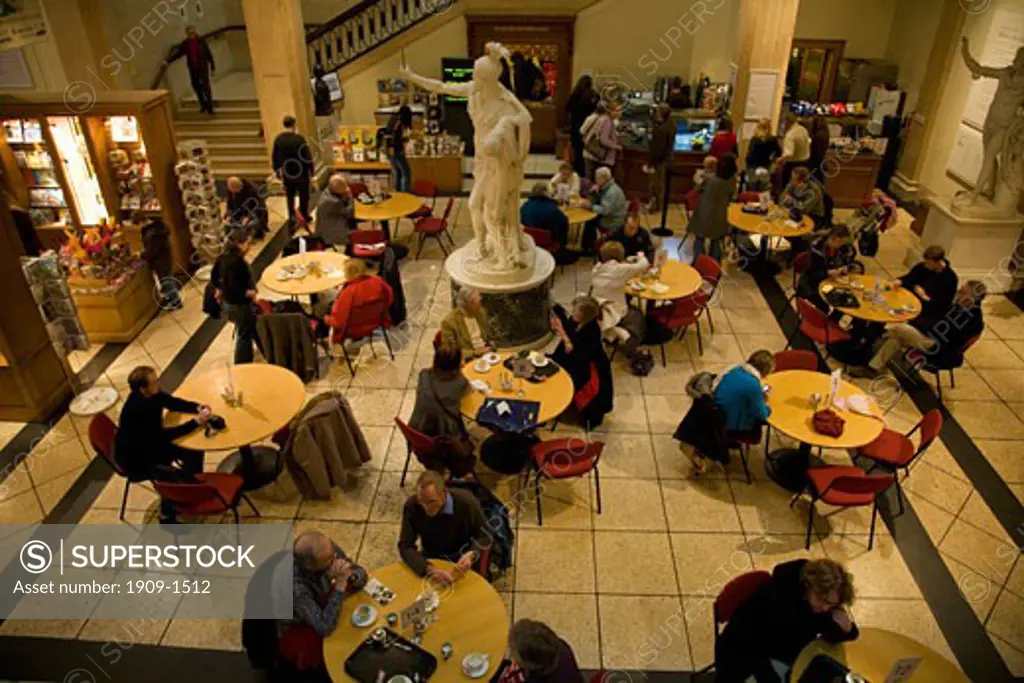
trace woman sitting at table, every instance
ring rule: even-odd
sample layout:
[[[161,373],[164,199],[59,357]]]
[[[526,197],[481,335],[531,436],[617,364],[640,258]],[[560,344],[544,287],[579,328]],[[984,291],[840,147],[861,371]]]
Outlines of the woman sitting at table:
[[[856,257],[856,250],[850,242],[850,234],[847,226],[842,225],[832,228],[826,235],[819,238],[812,243],[809,250],[810,256],[810,263],[808,268],[799,278],[796,290],[798,296],[809,301],[822,311],[828,311],[829,307],[819,292],[819,287],[825,280],[847,274]]]
[[[780,683],[788,679],[788,673],[803,648],[819,637],[831,643],[839,643],[857,639],[859,632],[846,608],[854,601],[853,577],[836,561],[825,559],[809,560],[801,559],[774,566],[770,581],[759,588],[739,606],[718,638],[715,649],[716,682],[721,683],[744,683],[752,677],[759,683]]]
[[[733,366],[717,378],[714,393],[716,403],[725,415],[727,432],[733,434],[760,433],[761,427],[772,412],[766,403],[762,379],[774,370],[774,355],[766,350],[758,350],[753,353],[744,364]]]
[[[361,260],[352,258],[345,262],[344,268],[345,282],[335,300],[330,313],[325,316],[325,321],[329,327],[335,331],[335,343],[342,339],[353,310],[382,302],[385,310],[392,304],[394,296],[392,289],[383,279],[368,272],[366,264]]]
[[[601,327],[598,321],[606,305],[589,296],[579,295],[572,301],[570,314],[557,304],[553,307],[550,322],[552,331],[561,341],[551,357],[571,375],[574,388],[573,404],[580,413],[585,425],[589,430],[601,425],[604,416],[613,409],[613,390],[611,366],[603,347]]]
[[[455,308],[445,316],[440,325],[440,343],[447,346],[459,348],[465,358],[477,357],[491,352],[493,348],[490,342],[486,315],[483,306],[480,292],[468,287],[461,287],[455,294]]]
[[[443,457],[435,466],[425,463],[427,467],[439,471],[450,470],[455,477],[465,476],[474,470],[476,458],[472,454],[473,448],[460,412],[461,398],[469,388],[469,383],[461,371],[463,357],[461,351],[456,347],[442,345],[435,351],[432,367],[421,370],[418,379],[415,403],[409,422],[409,426],[431,437],[444,439]],[[456,447],[451,442],[460,442]]]
[[[650,263],[642,252],[627,260],[625,248],[621,242],[609,240],[600,247],[599,258],[592,271],[591,284],[591,294],[602,306],[600,325],[603,334],[611,336],[623,343],[622,349],[627,358],[632,358],[644,336],[646,323],[644,314],[627,303],[625,290],[627,282],[649,269]]]
[[[520,619],[514,623],[509,631],[507,657],[500,663],[490,683],[583,683],[584,679],[571,647],[543,622],[526,619]]]
[[[823,226],[826,216],[823,187],[810,177],[810,171],[804,167],[798,167],[793,169],[790,182],[783,190],[779,203],[782,207],[791,212],[795,211],[805,216],[810,216],[814,221],[816,226]]]

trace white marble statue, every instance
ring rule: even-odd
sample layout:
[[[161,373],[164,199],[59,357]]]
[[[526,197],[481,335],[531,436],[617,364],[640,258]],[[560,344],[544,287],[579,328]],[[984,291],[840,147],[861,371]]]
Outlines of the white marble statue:
[[[502,58],[508,59],[508,52],[500,43],[487,43],[484,55],[475,61],[472,81],[467,83],[447,83],[420,76],[403,64],[400,70],[402,77],[429,91],[468,98],[468,111],[474,126],[475,154],[473,172],[474,181],[469,201],[475,241],[468,246],[476,251],[476,265],[481,273],[490,273],[507,277],[518,271],[525,272],[532,269],[535,256],[533,241],[522,230],[519,219],[520,193],[524,176],[524,166],[530,147],[530,127],[532,116],[519,100],[499,80],[502,70]]]
[[[1021,165],[1021,133],[1024,123],[1024,48],[1018,49],[1014,61],[1008,66],[999,68],[980,65],[971,55],[968,39],[963,37],[961,48],[963,58],[974,79],[984,77],[998,79],[998,85],[985,119],[983,130],[983,163],[973,191],[955,199],[953,204],[961,213],[979,215],[1005,215],[1014,213],[1024,181],[1024,169]]]

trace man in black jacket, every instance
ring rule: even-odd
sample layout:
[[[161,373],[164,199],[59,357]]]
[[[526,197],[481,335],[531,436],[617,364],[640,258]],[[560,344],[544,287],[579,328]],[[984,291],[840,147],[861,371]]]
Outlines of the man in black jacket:
[[[227,189],[225,222],[229,223],[233,228],[242,227],[249,229],[252,233],[255,239],[260,240],[266,234],[268,226],[268,214],[265,201],[256,187],[252,182],[232,175],[226,182]]]
[[[855,376],[871,376],[882,371],[906,349],[913,348],[923,352],[923,359],[929,360],[938,367],[959,367],[963,362],[962,351],[968,341],[983,334],[984,326],[981,304],[987,294],[987,287],[981,281],[967,281],[957,292],[955,299],[941,318],[932,320],[929,327],[924,328],[915,320],[908,324],[896,324],[887,329],[881,345],[866,368],[850,368],[850,373]]]
[[[285,116],[283,120],[284,131],[275,136],[272,153],[272,165],[274,173],[283,183],[286,192],[288,216],[291,228],[294,229],[295,213],[294,203],[297,195],[299,204],[298,208],[299,220],[307,224],[310,220],[308,209],[310,190],[310,181],[314,172],[313,156],[306,140],[296,132],[296,119],[292,116]]]
[[[186,39],[178,46],[179,54],[184,52],[192,86],[197,98],[201,112],[212,114],[214,113],[211,83],[212,75],[215,71],[215,65],[212,53],[205,39],[199,36],[194,26],[186,26]]]
[[[230,233],[223,253],[217,258],[211,273],[211,279],[218,302],[221,303],[224,315],[235,324],[235,340],[234,363],[249,363],[253,361],[253,343],[259,343],[256,334],[256,315],[253,302],[257,295],[256,284],[245,256],[251,243],[248,231],[244,228],[235,228]]]
[[[809,247],[810,262],[807,269],[799,278],[796,290],[798,296],[809,301],[822,311],[829,311],[829,306],[819,292],[820,285],[827,279],[847,274],[856,257],[856,249],[849,243],[850,233],[846,226],[840,225],[832,228],[826,235],[815,240]]]
[[[650,174],[649,191],[650,196],[646,207],[649,214],[658,211],[664,198],[666,178],[666,165],[673,152],[677,127],[677,123],[672,119],[669,105],[662,103],[655,109],[655,120],[657,124],[650,136],[647,167],[646,171]]]
[[[187,435],[207,422],[211,414],[210,407],[169,395],[160,389],[156,372],[152,367],[138,366],[129,374],[128,381],[130,392],[121,412],[114,450],[115,460],[132,482],[150,479],[160,481],[187,481],[203,470],[203,452],[183,448],[173,443],[174,439]],[[174,427],[163,427],[163,410],[196,415],[193,419]],[[162,522],[173,521],[173,509],[167,504],[162,504],[161,513]]]
[[[919,329],[926,330],[943,317],[949,309],[957,292],[958,286],[958,277],[952,269],[941,246],[931,245],[923,251],[923,260],[898,279],[901,286],[913,292],[922,301],[922,313],[911,323]]]
[[[833,644],[857,639],[859,631],[846,609],[853,601],[852,576],[839,564],[829,559],[811,560],[802,559],[776,565],[770,581],[760,587],[742,603],[732,615],[717,642],[715,655],[716,681],[720,683],[742,683],[753,677],[759,683],[779,683],[788,679],[785,673],[792,665],[804,647],[819,637]]]

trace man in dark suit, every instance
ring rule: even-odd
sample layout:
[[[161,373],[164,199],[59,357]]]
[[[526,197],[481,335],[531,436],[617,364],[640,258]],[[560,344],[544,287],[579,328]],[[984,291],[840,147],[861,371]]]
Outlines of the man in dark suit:
[[[296,132],[296,119],[291,115],[283,117],[283,125],[285,130],[277,135],[273,143],[272,158],[272,165],[274,173],[283,183],[286,192],[288,216],[291,228],[294,229],[295,213],[294,202],[297,195],[299,203],[299,220],[307,224],[310,219],[308,209],[310,189],[310,183],[314,170],[312,154],[305,138]]]
[[[192,86],[200,106],[201,112],[212,114],[214,113],[211,83],[211,78],[216,69],[212,53],[205,39],[199,36],[194,26],[187,26],[186,31],[187,38],[178,48],[184,52]]]
[[[236,176],[231,176],[226,180],[227,192],[225,221],[233,227],[243,227],[249,229],[256,240],[261,240],[268,230],[268,214],[266,204],[257,187],[251,182]]]

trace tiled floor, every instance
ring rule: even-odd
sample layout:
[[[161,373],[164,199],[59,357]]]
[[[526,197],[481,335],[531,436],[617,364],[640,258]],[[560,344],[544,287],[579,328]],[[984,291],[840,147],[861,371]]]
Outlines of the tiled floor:
[[[511,510],[516,533],[516,567],[497,584],[512,617],[544,619],[572,644],[582,667],[682,671],[703,667],[713,658],[711,602],[723,584],[738,573],[801,557],[829,557],[845,562],[854,574],[858,596],[853,611],[860,625],[878,626],[906,633],[955,661],[941,630],[888,529],[881,525],[872,552],[865,548],[869,516],[851,510],[818,519],[810,553],[803,550],[807,503],[788,508],[788,495],[765,479],[759,448],[752,453],[753,485],[746,484],[737,466],[695,479],[670,434],[690,404],[682,386],[695,370],[719,371],[759,348],[782,349],[786,340],[752,277],[729,267],[714,317],[716,332],[704,329],[704,354],[698,355],[694,332],[668,348],[668,368],[657,365],[649,377],[637,379],[617,360],[615,409],[595,436],[608,444],[601,463],[603,512],[598,514],[591,480],[550,484],[543,492],[544,526],[538,528],[532,502]],[[347,490],[337,490],[330,502],[301,501],[288,478],[254,496],[265,520],[322,528],[368,568],[395,561],[399,506],[406,492],[397,486],[406,450],[391,418],[411,413],[417,371],[430,362],[430,339],[450,300],[439,249],[431,242],[420,260],[403,262],[402,273],[412,325],[401,341],[394,363],[362,351],[355,381],[336,362],[325,376],[306,387],[310,396],[333,387],[347,392],[375,456]],[[1018,550],[942,442],[934,444],[906,482],[906,494],[947,566],[1013,673],[1024,676],[1024,571]],[[994,296],[985,305],[988,326],[984,341],[972,350],[953,390],[947,388],[947,407],[1019,497],[1024,493],[1024,469],[1017,449],[1024,444],[1024,317],[1010,301]],[[38,521],[52,508],[92,457],[85,440],[84,420],[62,419],[6,484],[8,493],[0,504],[0,522]],[[185,311],[160,315],[99,380],[123,391],[125,374],[139,362],[165,368],[203,320],[196,291],[188,291]],[[186,647],[240,649],[237,622],[196,624],[181,618],[153,626],[146,642]],[[0,633],[103,640],[113,625],[92,620],[54,624],[7,620]],[[909,234],[906,221],[885,237],[879,257],[869,260],[869,271],[899,274]],[[562,302],[588,287],[590,262],[584,261],[557,274],[553,297]],[[116,522],[123,482],[113,479],[81,522]],[[146,486],[134,486],[128,502],[130,523],[151,521],[157,501]],[[202,372],[230,357],[231,331],[227,327],[190,371]],[[909,430],[921,415],[908,396],[902,396],[886,418],[894,429]],[[507,502],[516,491],[515,478],[484,477]],[[455,235],[460,243],[468,239],[468,214],[463,211]],[[669,225],[681,231],[683,216],[673,207]],[[827,459],[845,463],[848,455],[826,452]],[[207,466],[214,466],[222,456],[210,453]],[[2,425],[0,439],[16,428]],[[81,355],[72,360],[79,368],[87,359]],[[778,282],[789,288],[788,272]]]

